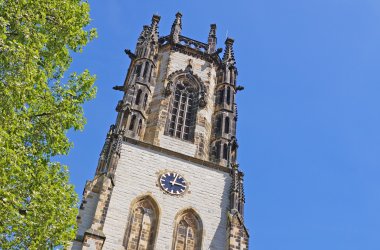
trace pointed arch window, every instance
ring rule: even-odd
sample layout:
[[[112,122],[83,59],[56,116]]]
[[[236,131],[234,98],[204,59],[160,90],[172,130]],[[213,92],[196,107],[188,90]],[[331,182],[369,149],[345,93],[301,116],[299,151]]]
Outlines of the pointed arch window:
[[[143,73],[143,77],[145,78],[149,69],[149,65],[150,66],[148,62],[145,62],[144,72]]]
[[[227,89],[226,99],[228,100],[226,100],[228,105],[230,104],[231,98],[231,89],[229,86]]]
[[[229,133],[230,131],[230,118],[229,117],[225,117],[224,132],[225,133]]]
[[[220,115],[218,115],[216,120],[215,133],[215,134],[220,135],[222,130],[222,116]]]
[[[143,90],[139,89],[136,96],[135,103],[137,105],[141,104],[140,103],[142,92],[142,91]]]
[[[223,159],[227,160],[228,158],[228,145],[225,143],[224,142],[223,149]]]
[[[125,249],[132,250],[141,250],[154,249],[154,244],[156,236],[158,222],[159,216],[159,211],[158,207],[156,203],[150,196],[146,196],[137,200],[131,207],[129,219],[127,227],[124,238],[124,244]]]
[[[129,129],[129,130],[133,130],[135,125],[136,115],[133,115],[130,122]]]
[[[171,136],[190,141],[193,139],[195,126],[196,116],[197,106],[198,108],[197,92],[193,85],[189,82],[185,80],[178,82],[172,98],[171,105],[171,110],[169,115],[169,119],[168,134]]]
[[[147,104],[148,94],[145,94],[143,104],[143,109],[145,109]]]
[[[203,228],[201,219],[192,209],[188,209],[178,215],[177,214],[176,224],[173,235],[173,245],[172,250],[196,250],[201,249],[202,239],[202,232]]]
[[[225,101],[224,100],[225,89],[223,88],[219,90],[219,98],[218,103],[221,104]]]
[[[140,137],[141,134],[142,124],[142,119],[140,119],[138,124],[137,133]]]
[[[136,66],[135,70],[135,74],[138,76],[140,76],[141,72],[142,65],[140,64]]]
[[[234,69],[232,68],[230,68],[230,84],[234,84],[235,80],[234,82]]]

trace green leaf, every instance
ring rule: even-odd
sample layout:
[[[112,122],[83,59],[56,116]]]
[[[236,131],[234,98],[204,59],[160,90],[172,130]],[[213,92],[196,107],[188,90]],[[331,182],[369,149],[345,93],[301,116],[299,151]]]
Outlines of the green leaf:
[[[96,30],[87,28],[90,22],[88,1],[75,0],[65,1],[44,0],[36,1],[32,0],[12,1],[0,0],[0,205],[0,245],[2,249],[41,249],[66,246],[75,236],[78,197],[69,181],[67,167],[51,160],[55,155],[67,155],[72,145],[66,134],[69,129],[83,129],[85,121],[82,104],[95,97],[96,91],[93,85],[96,78],[86,70],[81,73],[73,73],[65,83],[63,77],[72,62],[70,52],[79,52],[91,40],[97,36]]]

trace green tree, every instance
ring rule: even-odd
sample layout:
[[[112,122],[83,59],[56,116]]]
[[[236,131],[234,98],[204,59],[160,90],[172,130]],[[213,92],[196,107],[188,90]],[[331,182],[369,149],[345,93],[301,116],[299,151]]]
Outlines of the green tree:
[[[69,129],[81,130],[85,123],[82,106],[85,101],[94,98],[96,90],[93,86],[95,79],[87,70],[80,74],[74,73],[64,79],[64,73],[69,67],[72,60],[70,53],[81,52],[84,46],[97,35],[95,30],[86,28],[90,21],[88,1],[76,0],[0,0],[0,249],[44,249],[67,245],[75,236],[75,229],[78,199],[72,185],[69,184],[67,168],[52,160],[53,156],[67,154],[72,145],[66,134]]]

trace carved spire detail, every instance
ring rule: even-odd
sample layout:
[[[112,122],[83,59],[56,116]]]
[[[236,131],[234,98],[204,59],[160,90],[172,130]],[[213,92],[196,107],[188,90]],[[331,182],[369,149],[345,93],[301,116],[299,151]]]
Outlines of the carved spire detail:
[[[182,22],[181,17],[182,19],[182,14],[179,12],[177,12],[176,15],[176,17],[172,25],[170,35],[171,38],[173,43],[178,43],[179,41],[179,37],[181,33],[182,29]]]
[[[235,63],[234,53],[233,48],[234,39],[230,38],[227,38],[225,42],[226,48],[225,46],[225,51],[222,59],[224,63],[228,63],[234,65]]]

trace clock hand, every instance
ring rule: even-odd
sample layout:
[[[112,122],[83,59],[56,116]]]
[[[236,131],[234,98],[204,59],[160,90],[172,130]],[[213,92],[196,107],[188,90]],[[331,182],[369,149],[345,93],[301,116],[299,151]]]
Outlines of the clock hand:
[[[176,185],[181,186],[186,188],[186,186],[180,183],[176,182],[172,185]]]
[[[176,181],[178,177],[178,174],[175,174],[175,179],[169,183],[173,184],[171,185],[175,185]]]

